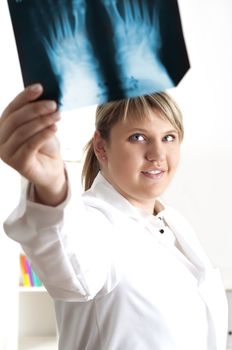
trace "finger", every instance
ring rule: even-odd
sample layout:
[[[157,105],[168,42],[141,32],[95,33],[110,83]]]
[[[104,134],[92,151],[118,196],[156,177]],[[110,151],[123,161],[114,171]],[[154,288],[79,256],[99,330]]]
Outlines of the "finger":
[[[29,169],[31,169],[33,160],[37,151],[45,145],[50,139],[54,138],[54,135],[57,129],[54,123],[53,125],[43,130],[32,137],[28,142],[23,144],[13,153],[11,153],[10,157],[6,155],[6,161],[4,158],[3,161],[4,161],[24,176],[27,177]]]
[[[57,104],[53,101],[36,101],[38,102],[33,102],[25,105],[18,110],[9,115],[3,120],[1,120],[0,135],[0,142],[1,144],[5,142],[10,138],[12,133],[19,128],[21,131],[21,127],[27,123],[29,123],[33,120],[39,119],[41,117],[48,115],[57,110]],[[58,120],[59,113],[54,113],[53,120]]]
[[[6,108],[3,112],[2,115],[2,117],[4,117],[10,114],[19,109],[26,104],[37,99],[39,97],[40,97],[43,91],[43,88],[41,84],[35,84],[31,85],[26,88],[15,97]]]
[[[34,119],[30,122],[26,123],[22,125],[16,129],[15,130],[1,147],[3,149],[2,152],[3,153],[2,157],[6,156],[5,157],[5,160],[12,157],[12,155],[14,155],[18,148],[22,147],[22,145],[27,143],[31,138],[46,129],[50,127],[58,121],[60,117],[59,113],[52,114],[47,116],[42,116],[39,118]]]
[[[30,162],[31,157],[33,157],[35,153],[36,153],[50,140],[48,139],[53,139],[56,131],[57,131],[57,128],[55,124],[54,124],[36,134],[32,137],[29,139],[27,143],[25,143],[18,148],[14,154],[11,159],[13,164],[14,164],[16,169],[22,167],[22,164],[20,160],[27,160]],[[57,147],[57,151],[59,151],[59,147]]]

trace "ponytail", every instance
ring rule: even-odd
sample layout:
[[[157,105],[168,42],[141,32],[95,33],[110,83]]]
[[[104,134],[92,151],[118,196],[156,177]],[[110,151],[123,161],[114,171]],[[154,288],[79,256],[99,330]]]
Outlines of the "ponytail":
[[[82,180],[82,184],[84,188],[85,191],[89,189],[91,186],[100,169],[97,157],[96,157],[93,146],[93,139],[92,139],[86,144],[85,149],[86,154],[82,172],[82,177],[81,175]]]

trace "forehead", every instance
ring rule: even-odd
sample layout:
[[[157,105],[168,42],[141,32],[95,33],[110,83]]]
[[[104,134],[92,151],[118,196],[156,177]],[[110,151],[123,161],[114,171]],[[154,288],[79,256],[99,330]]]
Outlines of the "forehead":
[[[164,114],[159,111],[155,109],[149,109],[144,113],[139,115],[133,114],[128,113],[127,117],[122,120],[118,123],[117,124],[122,127],[126,128],[141,127],[150,128],[167,129],[174,129],[173,125],[170,121]]]
[[[138,124],[150,125],[154,124],[158,126],[165,125],[172,125],[171,121],[160,111],[156,109],[152,108],[154,109],[149,109],[145,112],[147,113],[142,113],[138,115],[128,114],[127,118],[122,122],[125,122],[125,125],[140,125]]]

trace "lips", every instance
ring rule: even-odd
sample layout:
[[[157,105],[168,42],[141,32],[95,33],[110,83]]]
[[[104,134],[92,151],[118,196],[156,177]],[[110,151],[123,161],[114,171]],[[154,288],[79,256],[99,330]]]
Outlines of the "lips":
[[[150,170],[142,171],[142,174],[149,178],[154,179],[160,179],[163,175],[165,172],[165,170],[163,169],[152,169]]]
[[[157,170],[159,169],[155,170],[143,171],[141,172],[145,174],[157,175],[163,172],[163,170],[159,170],[161,169]]]

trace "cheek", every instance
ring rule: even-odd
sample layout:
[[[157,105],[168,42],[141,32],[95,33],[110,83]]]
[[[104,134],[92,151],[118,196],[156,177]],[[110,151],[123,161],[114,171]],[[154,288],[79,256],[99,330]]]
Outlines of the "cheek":
[[[108,156],[110,162],[116,167],[120,167],[120,169],[126,167],[127,167],[128,164],[133,162],[134,155],[133,153],[128,151],[128,149],[120,144],[118,144],[117,147],[110,148],[108,151],[109,151]]]
[[[126,179],[131,177],[135,172],[136,168],[136,160],[134,154],[128,153],[124,151],[125,152],[121,152],[118,148],[117,151],[116,149],[113,155],[111,152],[111,158],[108,164],[110,170],[112,174],[122,181],[127,181]]]
[[[180,151],[178,148],[177,150],[173,150],[173,151],[169,156],[169,164],[174,171],[177,167],[179,163],[180,157]]]

